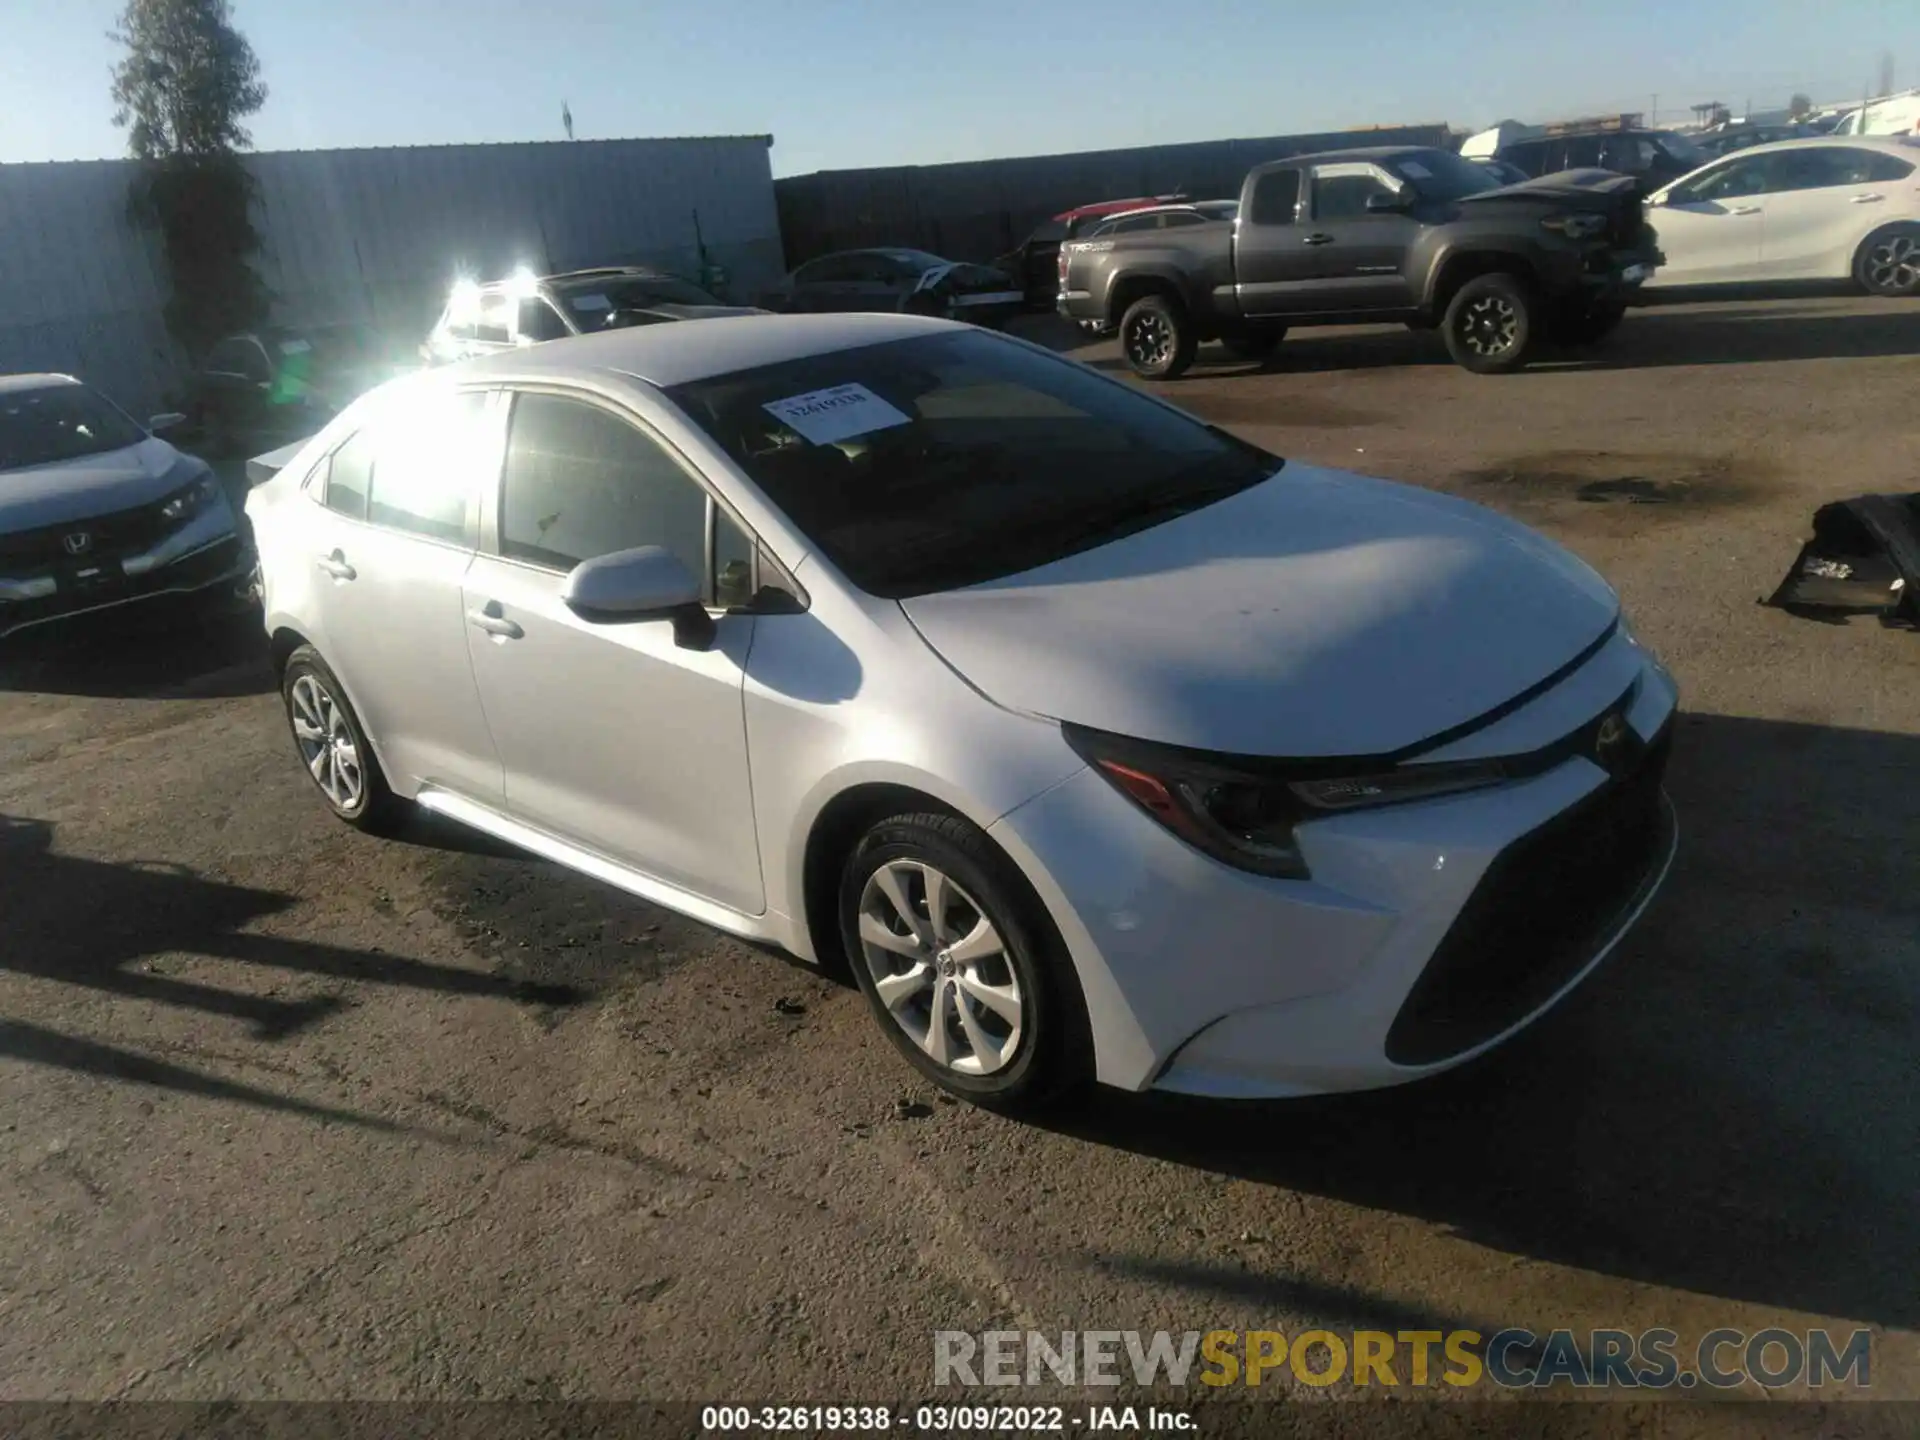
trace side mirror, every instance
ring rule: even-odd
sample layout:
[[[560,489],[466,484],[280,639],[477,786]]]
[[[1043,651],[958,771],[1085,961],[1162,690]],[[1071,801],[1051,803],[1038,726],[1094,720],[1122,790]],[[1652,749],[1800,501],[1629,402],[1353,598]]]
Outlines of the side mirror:
[[[1405,213],[1412,208],[1412,197],[1404,192],[1395,193],[1375,192],[1368,195],[1365,202],[1365,210],[1370,213]]]
[[[592,622],[610,622],[669,619],[674,623],[675,642],[683,648],[706,649],[712,642],[716,627],[704,604],[700,583],[678,558],[660,546],[646,546],[601,556],[581,563],[567,576],[561,598],[575,613]]]
[[[152,416],[147,424],[150,432],[157,435],[182,425],[188,417],[178,412],[164,412]]]

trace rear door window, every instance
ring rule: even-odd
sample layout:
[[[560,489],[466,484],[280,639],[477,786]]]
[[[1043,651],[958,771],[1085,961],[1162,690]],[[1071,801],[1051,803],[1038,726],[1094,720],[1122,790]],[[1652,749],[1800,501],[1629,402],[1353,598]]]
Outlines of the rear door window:
[[[324,502],[327,508],[354,520],[365,520],[373,466],[374,440],[371,430],[362,429],[336,449],[329,460],[324,492]]]
[[[571,333],[559,315],[544,298],[532,297],[519,301],[516,332],[526,340],[538,343],[564,338]]]

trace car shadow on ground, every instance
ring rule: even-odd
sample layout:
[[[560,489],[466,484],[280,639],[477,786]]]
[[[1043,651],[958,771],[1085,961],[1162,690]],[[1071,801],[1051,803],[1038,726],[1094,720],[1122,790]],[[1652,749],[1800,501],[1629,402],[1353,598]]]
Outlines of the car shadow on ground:
[[[160,602],[22,631],[0,639],[0,690],[105,699],[232,698],[271,693],[278,689],[258,611],[238,603],[214,606]]]
[[[1237,1104],[1102,1092],[1050,1123],[1086,1140],[1276,1187],[1416,1217],[1496,1250],[1705,1294],[1904,1328],[1920,1322],[1912,1259],[1920,1253],[1920,1087],[1914,1084],[1920,986],[1920,851],[1912,843],[1911,798],[1920,788],[1920,738],[1706,715],[1683,717],[1669,786],[1681,816],[1682,846],[1670,884],[1642,924],[1579,993],[1509,1045],[1457,1072],[1401,1089],[1319,1100]],[[1292,1281],[1255,1271],[1232,1277],[1235,1296],[1264,1283],[1279,1304]],[[1196,1270],[1183,1283],[1217,1291],[1216,1279]],[[1120,1269],[1149,1261],[1117,1256]]]
[[[51,827],[43,821],[0,815],[0,937],[0,971],[245,1022],[255,1039],[280,1040],[322,1021],[346,1005],[345,985],[360,981],[458,995],[490,997],[538,1007],[569,1007],[587,998],[577,987],[538,983],[388,954],[255,932],[248,927],[295,904],[295,897],[203,877],[169,863],[108,863],[56,852]],[[160,957],[203,957],[292,973],[301,981],[232,988],[179,972],[196,969],[191,960]],[[289,999],[282,988],[305,991]]]
[[[1920,305],[1897,300],[1868,311],[1839,311],[1811,306],[1734,306],[1711,309],[1638,308],[1629,312],[1616,332],[1594,348],[1570,349],[1543,344],[1525,374],[1916,355],[1920,353]],[[1203,345],[1189,377],[1211,378],[1268,373],[1316,373],[1453,363],[1438,332],[1382,326],[1363,329],[1293,329],[1269,359],[1254,364],[1232,356],[1220,345]],[[1097,347],[1083,335],[1074,340],[1054,334],[1052,347],[1109,374],[1130,375],[1126,362],[1111,346]],[[1177,403],[1181,381],[1172,381],[1160,392]]]

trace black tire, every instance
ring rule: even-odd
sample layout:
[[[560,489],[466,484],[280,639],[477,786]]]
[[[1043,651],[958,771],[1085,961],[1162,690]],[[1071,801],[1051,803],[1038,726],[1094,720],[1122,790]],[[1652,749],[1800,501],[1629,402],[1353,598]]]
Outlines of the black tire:
[[[409,807],[390,788],[374,752],[340,682],[313,647],[303,644],[292,652],[283,670],[281,691],[297,753],[324,801],[339,819],[371,834],[391,833],[403,819]],[[312,738],[302,738],[301,724],[309,715],[318,719],[324,732],[344,734],[351,744],[359,778],[357,793],[344,803],[315,770],[312,761]],[[317,708],[312,702],[312,691],[302,686],[303,680],[311,682],[325,697],[328,705]],[[331,777],[338,782],[341,773],[330,769]],[[331,723],[337,714],[339,731]]]
[[[1197,349],[1197,334],[1178,300],[1163,294],[1152,294],[1132,303],[1124,313],[1118,328],[1122,349],[1130,368],[1142,378],[1162,380],[1176,379],[1190,367]]]
[[[1492,273],[1472,277],[1461,286],[1448,305],[1442,328],[1449,353],[1458,365],[1479,374],[1506,373],[1517,370],[1526,364],[1537,330],[1537,304],[1527,283],[1510,274]]]
[[[1572,308],[1557,319],[1553,329],[1553,339],[1561,344],[1578,347],[1597,345],[1613,333],[1624,318],[1626,305],[1618,300]]]
[[[1223,337],[1221,344],[1227,351],[1238,358],[1255,361],[1267,359],[1276,351],[1287,333],[1285,327],[1272,327]]]
[[[976,826],[954,815],[913,812],[890,817],[869,829],[845,864],[838,896],[839,924],[850,966],[883,1031],[919,1073],[954,1095],[984,1107],[1004,1111],[1031,1110],[1076,1088],[1092,1076],[1090,1031],[1077,978],[1048,917],[1022,876]],[[930,867],[944,879],[944,937],[953,950],[960,945],[952,930],[974,931],[970,914],[996,931],[1000,947],[972,964],[951,958],[947,949],[922,952],[939,958],[922,960],[863,942],[861,920],[875,874],[896,865],[917,934],[928,917],[925,872],[916,895],[910,877],[916,867]],[[874,964],[885,963],[901,978],[917,967],[928,975],[923,988],[910,993],[898,1018],[879,993]],[[989,1073],[966,1073],[951,1066],[980,1062],[957,1007],[968,1004],[974,1028],[1012,1049]],[[962,988],[969,979],[1005,993],[1012,980],[1019,1024],[1011,1024]],[[915,941],[877,881],[875,912],[904,945]],[[943,1005],[943,1043],[952,1064],[943,1064],[931,1054],[933,1006]],[[906,1028],[915,1022],[926,1032],[925,1042]],[[917,1011],[924,991],[929,1014]]]
[[[1870,294],[1898,298],[1920,295],[1920,224],[1890,224],[1870,235],[1861,245],[1855,257],[1854,274],[1857,283]]]

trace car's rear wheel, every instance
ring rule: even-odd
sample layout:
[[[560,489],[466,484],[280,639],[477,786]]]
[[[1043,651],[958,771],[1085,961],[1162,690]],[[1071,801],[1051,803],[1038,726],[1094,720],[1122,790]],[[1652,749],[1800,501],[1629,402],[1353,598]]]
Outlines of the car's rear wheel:
[[[892,816],[869,829],[846,864],[839,893],[840,931],[857,980],[891,1041],[917,1070],[949,1092],[984,1106],[1008,1110],[1032,1107],[1068,1089],[1091,1074],[1084,1001],[1051,924],[1019,874],[976,826],[951,814],[919,813]]]
[[[1475,373],[1506,373],[1525,365],[1534,339],[1536,305],[1529,287],[1518,278],[1501,272],[1473,277],[1461,286],[1447,307],[1442,331],[1454,362]]]
[[[301,760],[326,803],[338,818],[361,829],[379,834],[392,828],[404,814],[405,805],[390,788],[365,733],[338,680],[313,647],[304,644],[291,653],[282,675],[282,692],[290,726]]]
[[[1197,337],[1184,308],[1171,295],[1153,294],[1136,301],[1123,314],[1119,329],[1122,348],[1130,368],[1143,378],[1164,380],[1176,378],[1191,366],[1197,347]]]
[[[1910,297],[1920,293],[1920,225],[1900,224],[1885,227],[1871,235],[1862,244],[1856,258],[1854,272],[1857,282],[1871,294],[1892,297]]]
[[[1249,360],[1265,360],[1277,350],[1287,333],[1285,327],[1271,327],[1223,337],[1222,344],[1227,351],[1238,358]]]

